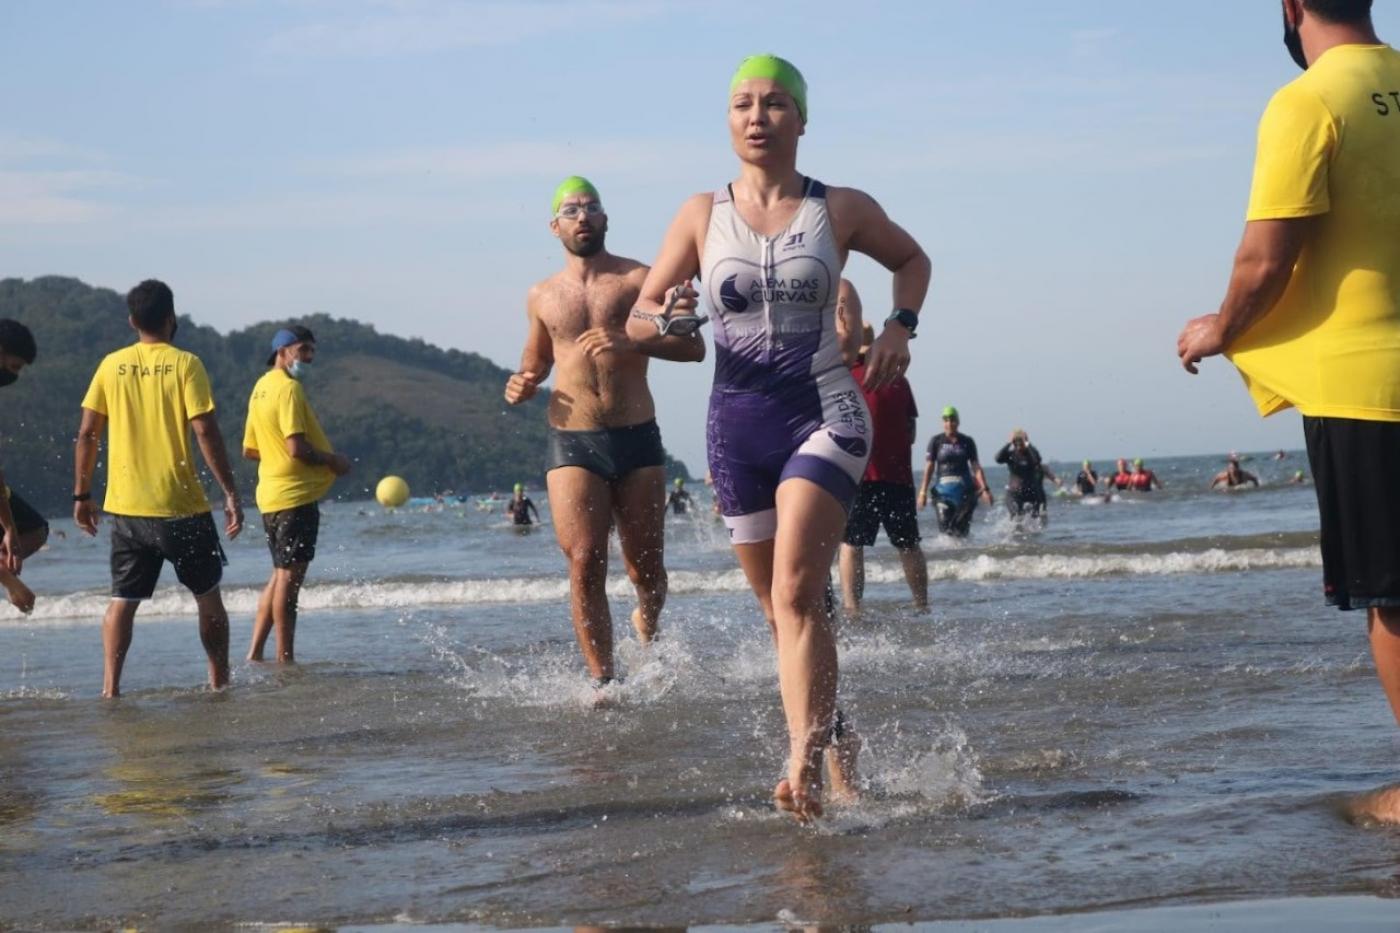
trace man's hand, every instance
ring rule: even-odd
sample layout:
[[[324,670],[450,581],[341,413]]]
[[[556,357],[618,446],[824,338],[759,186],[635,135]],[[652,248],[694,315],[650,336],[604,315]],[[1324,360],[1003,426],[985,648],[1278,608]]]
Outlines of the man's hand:
[[[1185,370],[1193,375],[1198,373],[1197,363],[1205,358],[1221,354],[1224,349],[1224,333],[1219,314],[1209,314],[1192,319],[1186,324],[1178,338],[1177,348],[1179,357]]]
[[[585,331],[575,341],[587,356],[594,358],[604,353],[614,352],[631,352],[636,350],[636,346],[622,328],[613,328],[602,326]]]
[[[351,472],[352,464],[349,458],[344,453],[332,453],[325,456],[325,465],[337,476],[343,476]]]
[[[227,537],[231,540],[236,539],[243,527],[244,521],[243,511],[240,503],[236,497],[227,497],[224,502],[223,509],[226,522],[225,529]]]
[[[994,504],[994,497],[989,488],[985,487],[980,491],[980,496],[984,498],[985,503],[989,506]]]
[[[522,372],[514,372],[508,379],[504,395],[507,402],[512,405],[519,404],[532,398],[537,394],[539,387],[539,374],[532,372]]]
[[[89,499],[84,501],[74,503],[74,520],[79,529],[90,536],[96,536],[99,522],[99,512],[96,504],[93,500]]]
[[[866,388],[875,391],[888,386],[905,373],[910,363],[910,354],[908,346],[911,335],[903,326],[896,322],[886,326],[874,342],[866,356],[864,384]]]
[[[20,545],[20,537],[17,528],[12,524],[4,528],[4,538],[0,546],[0,566],[12,574],[19,574],[22,568],[22,558],[19,551]]]
[[[926,488],[918,492],[916,507],[921,510],[926,506],[928,497]]]

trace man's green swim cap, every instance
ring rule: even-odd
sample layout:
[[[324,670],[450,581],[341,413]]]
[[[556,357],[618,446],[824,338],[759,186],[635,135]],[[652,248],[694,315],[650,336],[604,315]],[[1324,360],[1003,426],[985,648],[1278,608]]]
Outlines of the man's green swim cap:
[[[515,483],[513,489],[514,493],[519,494],[524,491],[524,487],[522,483]]]
[[[808,118],[806,82],[801,73],[793,64],[782,58],[769,54],[762,54],[748,57],[742,61],[731,79],[730,92],[732,96],[739,84],[745,80],[755,78],[771,79],[780,85],[794,100],[804,125]]]
[[[674,480],[674,485],[677,487],[682,487],[684,484],[684,479],[681,477],[676,477]]]
[[[942,408],[942,418],[947,419],[959,419],[959,414],[957,408],[950,405]]]
[[[1135,458],[1133,462],[1133,466],[1139,468],[1143,466],[1143,462],[1142,458]]]
[[[579,194],[586,194],[597,200],[602,200],[595,186],[585,178],[575,175],[567,178],[558,185],[554,192],[551,209],[552,214],[557,213],[562,202],[567,197]]]

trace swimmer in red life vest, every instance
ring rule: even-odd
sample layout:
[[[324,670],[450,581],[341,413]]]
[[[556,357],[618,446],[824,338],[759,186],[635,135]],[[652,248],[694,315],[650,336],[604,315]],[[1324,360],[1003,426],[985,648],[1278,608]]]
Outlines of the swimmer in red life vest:
[[[1106,492],[1117,490],[1127,490],[1133,488],[1133,474],[1129,471],[1126,459],[1120,458],[1116,461],[1116,468],[1113,474],[1105,477],[1106,487]]]
[[[1133,463],[1134,471],[1131,475],[1131,488],[1137,491],[1150,491],[1154,488],[1161,489],[1163,485],[1154,472],[1145,468],[1141,458],[1136,458]]]

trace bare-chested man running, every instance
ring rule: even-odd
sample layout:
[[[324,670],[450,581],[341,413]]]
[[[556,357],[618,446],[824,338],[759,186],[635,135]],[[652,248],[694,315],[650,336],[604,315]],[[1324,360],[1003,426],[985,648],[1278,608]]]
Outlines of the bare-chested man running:
[[[573,627],[594,685],[600,688],[615,679],[612,626],[605,587],[609,530],[615,515],[624,561],[639,600],[631,619],[643,644],[654,638],[668,586],[663,559],[665,486],[665,456],[646,378],[648,360],[625,335],[625,325],[649,269],[644,264],[606,252],[607,217],[595,186],[575,175],[562,182],[554,194],[550,227],[565,249],[565,268],[531,288],[527,300],[528,331],[519,370],[508,379],[504,397],[515,405],[532,397],[557,363],[557,372],[548,412],[551,434],[547,468],[547,487],[556,538],[569,563]],[[674,338],[679,351],[702,359],[704,341]]]

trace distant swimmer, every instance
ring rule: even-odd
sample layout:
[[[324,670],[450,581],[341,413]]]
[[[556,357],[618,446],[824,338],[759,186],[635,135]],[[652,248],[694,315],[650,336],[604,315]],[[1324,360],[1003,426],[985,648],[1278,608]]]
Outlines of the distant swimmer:
[[[214,408],[214,398],[204,365],[197,356],[172,345],[178,327],[171,289],[161,281],[147,279],[128,293],[129,324],[140,338],[132,345],[109,354],[102,360],[81,403],[82,415],[75,450],[74,520],[89,537],[97,535],[99,514],[90,491],[104,430],[109,440],[105,511],[111,515],[111,599],[103,621],[104,697],[119,696],[120,680],[140,602],[152,596],[165,561],[172,562],[179,582],[195,596],[200,638],[207,656],[210,687],[218,689],[228,684],[229,621],[219,590],[226,559],[196,467],[190,440],[191,430],[205,462],[224,493],[224,531],[232,541],[243,528],[243,511]]]
[[[850,251],[863,252],[893,272],[894,307],[866,359],[866,387],[878,390],[903,373],[929,278],[929,261],[915,241],[861,190],[828,186],[798,172],[795,159],[808,114],[805,80],[790,62],[762,54],[745,59],[729,83],[728,125],[732,147],[741,162],[738,178],[716,191],[692,196],[681,208],[666,236],[627,330],[653,353],[675,359],[703,359],[705,343],[696,337],[692,348],[680,341],[697,326],[696,292],[687,285],[699,274],[715,324],[716,367],[707,428],[708,460],[734,550],[776,638],[780,687],[789,735],[787,774],[774,789],[775,805],[805,822],[822,813],[823,763],[829,768],[833,795],[850,797],[858,738],[837,710],[838,669],[833,624],[823,605],[825,582],[871,449],[866,401],[846,366],[835,328],[840,272]]]
[[[926,462],[917,499],[917,507],[922,509],[928,500],[931,481],[939,529],[944,534],[960,537],[967,536],[979,496],[990,506],[994,499],[979,461],[975,440],[959,431],[960,418],[956,406],[947,406],[942,410],[943,432],[932,437],[927,449]]]
[[[250,396],[243,445],[244,458],[258,462],[257,503],[271,556],[272,572],[260,598],[255,617],[248,660],[262,661],[266,639],[275,628],[277,658],[280,663],[293,663],[299,593],[315,554],[320,528],[319,501],[328,494],[335,479],[348,473],[352,464],[346,455],[335,452],[310,404],[304,387],[318,351],[313,332],[304,326],[294,325],[276,331],[271,341],[266,373],[257,381]]]
[[[1029,512],[1030,517],[1044,524],[1048,521],[1047,501],[1044,489],[1044,479],[1048,478],[1058,486],[1064,485],[1044,463],[1040,453],[1030,442],[1026,431],[1019,428],[1014,430],[1009,441],[996,455],[996,461],[1006,466],[1009,473],[1006,504],[1012,518],[1019,518]]]
[[[1133,488],[1133,474],[1129,468],[1127,460],[1120,457],[1116,462],[1114,473],[1105,477],[1105,492],[1129,490]]]
[[[1074,481],[1075,492],[1081,496],[1090,496],[1096,494],[1100,479],[1090,460],[1084,460],[1081,465],[1081,469],[1077,474]]]
[[[874,545],[881,526],[897,553],[916,610],[927,611],[929,603],[927,562],[922,551],[912,470],[912,448],[917,438],[917,407],[909,381],[902,376],[877,391],[864,387],[865,361],[874,340],[874,329],[866,323],[852,375],[860,385],[870,412],[873,435],[872,453],[850,513],[840,553],[840,571],[844,612],[855,620],[860,616],[865,584],[864,549]],[[849,293],[849,302],[860,302],[853,286],[843,279],[842,288]]]
[[[676,477],[673,482],[673,488],[668,496],[667,505],[675,515],[683,515],[687,514],[693,502],[692,497],[684,487],[684,478]]]
[[[1238,459],[1232,457],[1227,462],[1227,468],[1214,476],[1209,488],[1214,489],[1223,484],[1228,488],[1235,488],[1247,483],[1259,487],[1259,481],[1256,475],[1243,470]]]
[[[0,545],[0,583],[5,589],[11,604],[26,614],[33,610],[36,596],[20,579],[23,561],[46,545],[49,534],[49,526],[46,520],[8,485],[0,472],[0,532],[4,533]],[[37,345],[30,329],[19,321],[0,318],[0,387],[12,385],[26,366],[34,363],[37,355]]]
[[[516,483],[513,492],[513,497],[507,501],[504,509],[505,513],[511,516],[512,522],[515,526],[527,526],[541,521],[536,505],[525,495],[523,483]],[[533,512],[533,522],[531,517]]]
[[[1276,451],[1272,458],[1277,461],[1280,461],[1288,458],[1288,454],[1285,450],[1279,449],[1281,450]]]
[[[1307,478],[1304,470],[1300,469],[1296,470],[1288,482],[1295,485],[1303,484],[1307,484]]]
[[[656,635],[668,585],[664,563],[665,469],[666,457],[647,380],[648,357],[627,336],[624,329],[648,270],[644,264],[608,253],[605,247],[609,219],[596,187],[585,179],[574,175],[557,186],[552,199],[550,229],[564,250],[564,269],[532,287],[527,298],[528,331],[519,369],[507,382],[505,397],[513,405],[532,398],[553,367],[557,367],[548,413],[547,486],[556,538],[569,566],[572,623],[592,681],[600,688],[614,680],[613,630],[606,589],[609,529],[616,520],[623,560],[638,600],[630,618],[641,642],[649,643]]]
[[[1142,458],[1138,458],[1133,461],[1134,469],[1131,475],[1131,488],[1136,491],[1147,492],[1164,487],[1154,472],[1145,468]]]

